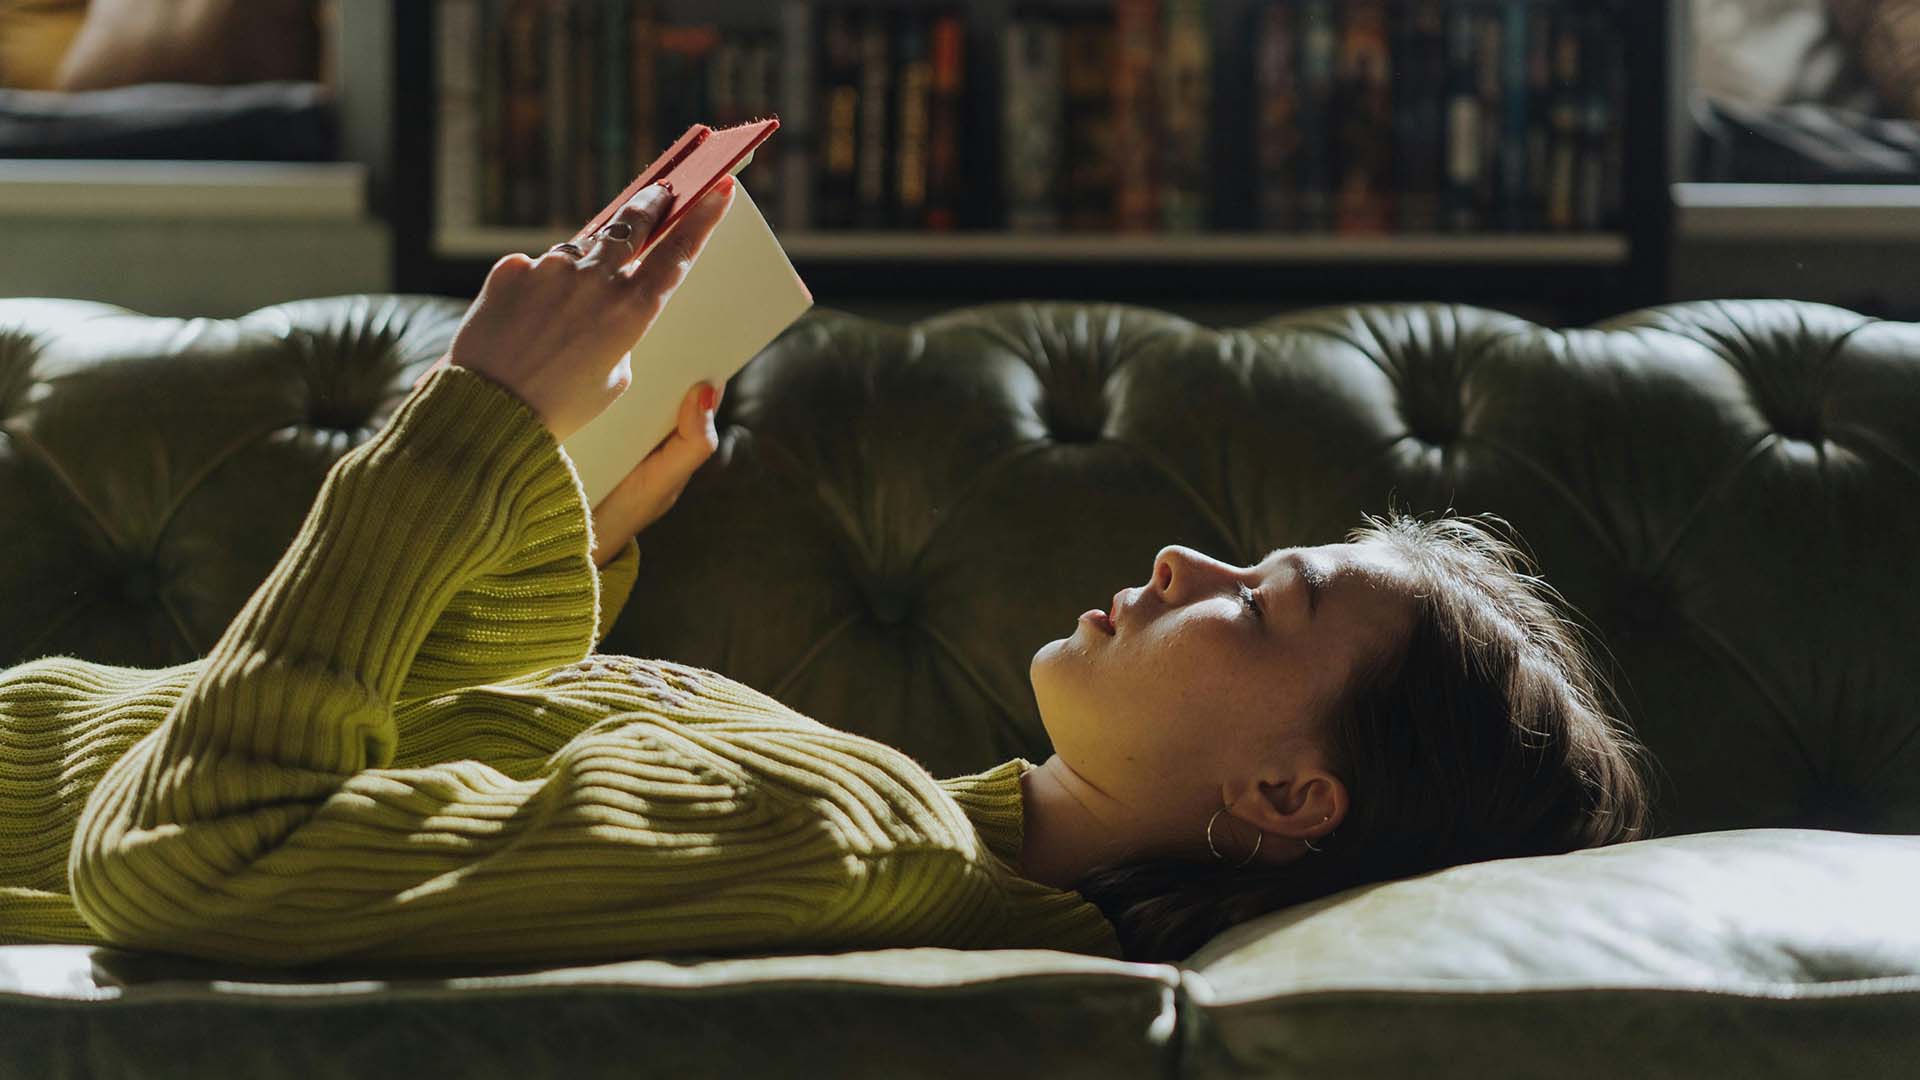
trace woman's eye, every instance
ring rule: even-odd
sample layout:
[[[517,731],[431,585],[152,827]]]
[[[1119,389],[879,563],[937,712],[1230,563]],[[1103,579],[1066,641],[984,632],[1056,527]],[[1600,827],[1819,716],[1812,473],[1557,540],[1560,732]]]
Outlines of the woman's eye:
[[[1242,582],[1238,586],[1241,597],[1246,607],[1250,609],[1257,619],[1264,618],[1254,592]]]

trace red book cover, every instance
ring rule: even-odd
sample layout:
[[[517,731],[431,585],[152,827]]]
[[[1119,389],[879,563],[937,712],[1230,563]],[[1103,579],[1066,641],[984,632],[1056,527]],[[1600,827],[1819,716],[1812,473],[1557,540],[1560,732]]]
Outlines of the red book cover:
[[[634,252],[636,259],[671,228],[718,180],[742,166],[747,156],[779,127],[779,119],[770,117],[718,131],[704,124],[693,125],[572,238],[574,243],[586,247],[594,233],[604,226],[624,204],[646,186],[663,179],[676,196],[667,216]]]

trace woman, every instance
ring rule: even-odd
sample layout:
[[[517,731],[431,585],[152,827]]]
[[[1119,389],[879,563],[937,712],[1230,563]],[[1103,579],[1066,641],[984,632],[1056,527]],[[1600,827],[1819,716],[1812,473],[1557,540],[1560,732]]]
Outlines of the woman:
[[[1177,958],[1235,921],[1350,885],[1482,858],[1566,850],[1641,836],[1647,807],[1637,745],[1602,709],[1585,653],[1511,549],[1468,522],[1376,521],[1344,544],[1286,551],[1241,568],[1174,546],[1159,552],[1148,579],[1035,654],[1031,679],[1056,754],[938,781],[904,752],[821,724],[704,668],[591,652],[634,582],[637,533],[660,516],[715,447],[714,395],[683,400],[679,429],[592,512],[559,443],[599,414],[629,383],[626,353],[682,278],[733,199],[731,183],[699,203],[643,261],[632,257],[672,197],[648,188],[590,246],[500,260],[443,357],[375,437],[337,461],[291,547],[202,661],[154,671],[48,657],[0,673],[0,943],[70,940],[281,966],[347,960],[569,961],[664,953],[803,952],[895,946],[1044,947],[1137,958]]]

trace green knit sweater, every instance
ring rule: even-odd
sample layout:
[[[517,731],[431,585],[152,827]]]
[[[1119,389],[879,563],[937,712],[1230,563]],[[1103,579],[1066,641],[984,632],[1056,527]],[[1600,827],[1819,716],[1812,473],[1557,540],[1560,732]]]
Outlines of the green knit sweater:
[[[271,966],[350,960],[552,962],[680,953],[792,952],[915,946],[1052,948],[1119,957],[1112,926],[1080,895],[1020,878],[1022,758],[971,776],[938,780],[906,752],[819,723],[745,685],[696,666],[591,652],[634,583],[637,547],[596,573],[585,490],[552,435],[520,399],[472,369],[447,365],[425,379],[380,433],[336,462],[293,543],[203,660],[165,669],[124,668],[50,656],[0,673],[0,943],[96,943]]]

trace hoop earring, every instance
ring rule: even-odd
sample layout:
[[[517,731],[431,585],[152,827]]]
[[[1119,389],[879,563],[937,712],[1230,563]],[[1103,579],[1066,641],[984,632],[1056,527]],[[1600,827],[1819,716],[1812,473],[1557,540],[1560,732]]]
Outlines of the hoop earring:
[[[1227,808],[1224,804],[1221,809],[1216,811],[1209,821],[1206,832],[1206,838],[1210,849],[1218,861],[1226,861],[1225,857],[1219,853],[1211,835],[1215,822],[1221,813],[1225,812]],[[1235,866],[1235,869],[1242,869],[1251,863],[1257,854],[1264,839],[1264,833],[1261,833],[1252,852],[1245,861]]]

